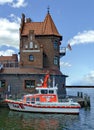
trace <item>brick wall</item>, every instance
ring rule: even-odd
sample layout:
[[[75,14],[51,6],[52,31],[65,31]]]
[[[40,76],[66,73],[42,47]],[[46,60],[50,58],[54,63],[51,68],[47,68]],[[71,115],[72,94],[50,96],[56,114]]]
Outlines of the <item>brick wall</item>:
[[[57,50],[54,49],[54,47],[53,43],[55,39],[58,39],[59,41],[59,37],[49,36],[38,36],[34,38],[33,39],[33,46],[37,45],[38,48],[37,49],[33,48],[32,49],[23,47],[27,44],[28,47],[30,42],[29,39],[29,37],[22,37],[20,45],[20,62],[24,62],[22,63],[22,67],[30,66],[40,68],[51,68],[58,69],[59,71],[60,63],[59,61],[58,64],[59,65],[54,65],[54,56],[58,56],[60,59],[59,51],[59,45]],[[31,55],[32,54],[34,57],[34,61],[29,61],[29,55]],[[39,52],[36,51],[39,50]],[[23,40],[24,39],[26,40]],[[31,49],[31,52],[30,51]]]
[[[31,93],[35,93],[36,92],[34,87],[34,90],[33,88],[31,89],[25,89],[24,86],[24,81],[27,79],[34,79],[36,82],[36,84],[40,84],[40,79],[43,79],[44,77],[44,75],[31,75],[25,74],[21,75],[20,73],[20,75],[14,74],[15,75],[10,74],[8,75],[6,75],[0,76],[0,80],[5,79],[6,81],[6,86],[3,90],[3,91],[0,92],[0,94],[4,99],[6,95],[6,94],[11,95],[12,95],[13,98],[21,98],[23,94]],[[64,86],[65,82],[65,77],[61,75],[62,76],[55,76],[55,80],[58,87],[58,92],[59,98],[61,98],[65,96],[66,92],[65,85]],[[8,92],[8,85],[10,85],[10,92]],[[53,77],[53,76],[49,77],[51,78],[51,82]]]

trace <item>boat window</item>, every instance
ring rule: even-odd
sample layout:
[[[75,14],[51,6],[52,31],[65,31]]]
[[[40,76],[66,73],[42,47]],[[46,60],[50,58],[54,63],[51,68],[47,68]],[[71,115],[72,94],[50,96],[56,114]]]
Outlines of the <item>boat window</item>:
[[[30,97],[27,97],[26,99],[26,103],[30,103]]]
[[[40,98],[38,97],[37,96],[36,101],[40,101]]]
[[[41,90],[41,94],[48,94],[48,91],[46,90]]]
[[[35,98],[33,98],[35,97],[31,98],[31,103],[35,103]]]
[[[49,94],[53,94],[55,92],[53,90],[49,90]]]

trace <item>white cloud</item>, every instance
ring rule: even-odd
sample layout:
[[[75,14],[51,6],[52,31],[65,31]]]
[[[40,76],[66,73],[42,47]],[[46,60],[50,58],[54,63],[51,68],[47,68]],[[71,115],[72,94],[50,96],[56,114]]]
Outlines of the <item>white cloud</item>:
[[[28,4],[24,1],[26,0],[0,0],[0,5],[8,4],[13,7],[15,8],[24,7]]]
[[[13,17],[12,21],[9,20],[5,18],[0,18],[0,46],[5,45],[10,46],[14,46],[12,47],[18,48],[19,46],[19,32],[20,22],[18,21],[20,21],[18,17],[17,17],[12,14],[11,17],[12,19]]]
[[[8,3],[12,3],[14,1],[12,0],[0,0],[0,4],[2,5]]]
[[[91,71],[83,76],[82,78],[79,78],[75,80],[76,79],[71,79],[71,83],[68,84],[71,85],[69,84],[73,85],[77,85],[88,86],[94,86],[94,70]]]
[[[24,2],[26,1],[24,0],[17,0],[17,1],[12,3],[12,7],[16,8],[23,7],[24,7],[28,4]]]
[[[13,14],[9,14],[11,15],[9,17],[12,19],[10,20],[16,23],[20,23],[21,19]]]
[[[15,52],[14,50],[7,49],[9,50],[4,51],[0,51],[0,57],[1,55],[6,56],[13,56],[11,55],[16,53]]]
[[[88,74],[84,76],[82,80],[85,84],[90,85],[94,85],[94,70],[92,70],[92,71],[88,73]]]
[[[82,44],[89,43],[93,43],[94,41],[94,30],[87,30],[89,31],[84,31],[80,33],[80,32],[71,39],[67,42],[71,44],[69,45]]]
[[[60,63],[60,67],[71,67],[71,64],[70,63],[61,61]]]

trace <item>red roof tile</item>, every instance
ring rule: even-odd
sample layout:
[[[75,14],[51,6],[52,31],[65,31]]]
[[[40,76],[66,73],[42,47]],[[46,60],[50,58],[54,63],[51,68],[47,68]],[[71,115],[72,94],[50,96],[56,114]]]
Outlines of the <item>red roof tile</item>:
[[[8,61],[12,60],[12,57],[10,56],[0,56],[0,61],[7,61],[8,59]]]
[[[17,54],[13,54],[12,56],[0,56],[0,62],[5,61],[18,61],[18,59]]]
[[[34,30],[35,35],[53,35],[60,36],[61,38],[61,36],[58,31],[54,23],[50,14],[48,13],[45,18],[43,22],[30,22],[32,21],[28,22],[25,22],[23,25],[21,35],[28,35],[30,30]]]
[[[42,29],[43,32],[42,33],[46,35],[48,34],[49,35],[55,35],[60,36],[60,34],[59,34],[55,25],[52,19],[50,14],[48,13],[43,23],[43,29],[42,27],[43,31]]]
[[[25,23],[23,28],[22,35],[28,35],[30,30],[34,30],[34,32],[37,36],[38,35],[42,34],[42,24],[44,23],[40,22],[32,22],[28,23]]]

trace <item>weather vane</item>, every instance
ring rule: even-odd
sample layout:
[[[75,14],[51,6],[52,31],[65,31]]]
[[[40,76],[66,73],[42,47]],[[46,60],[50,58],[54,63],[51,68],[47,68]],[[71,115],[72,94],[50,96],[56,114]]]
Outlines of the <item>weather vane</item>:
[[[48,5],[47,12],[48,10],[48,15],[49,13],[50,7]]]

